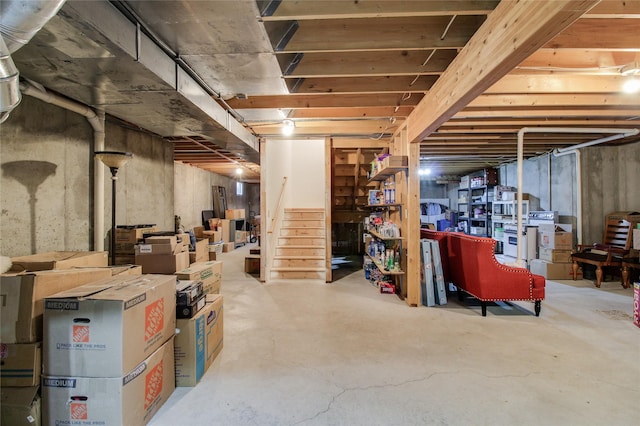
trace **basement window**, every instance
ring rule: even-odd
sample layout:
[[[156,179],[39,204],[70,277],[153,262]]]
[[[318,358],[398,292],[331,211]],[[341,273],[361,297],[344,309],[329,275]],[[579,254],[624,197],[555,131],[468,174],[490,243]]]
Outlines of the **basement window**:
[[[243,183],[241,182],[236,182],[236,195],[238,196],[242,196],[243,194]]]

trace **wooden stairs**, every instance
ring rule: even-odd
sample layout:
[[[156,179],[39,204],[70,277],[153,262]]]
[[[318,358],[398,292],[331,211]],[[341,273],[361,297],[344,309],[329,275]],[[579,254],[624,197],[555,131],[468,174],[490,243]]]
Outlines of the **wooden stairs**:
[[[275,253],[270,274],[270,279],[314,279],[326,281],[326,248],[325,215],[324,209],[313,209],[291,208],[285,210],[279,234],[276,240]]]

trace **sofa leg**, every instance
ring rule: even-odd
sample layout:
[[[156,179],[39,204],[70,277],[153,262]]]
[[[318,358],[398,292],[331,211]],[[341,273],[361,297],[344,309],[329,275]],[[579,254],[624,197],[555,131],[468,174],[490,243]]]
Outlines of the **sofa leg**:
[[[596,287],[599,288],[601,287],[601,283],[603,279],[603,271],[601,266],[598,266],[596,269]]]
[[[572,267],[572,272],[573,280],[576,281],[577,277],[577,271],[578,273],[579,266],[578,262],[574,261]]]
[[[538,300],[534,302],[534,308],[536,317],[539,317],[541,309],[541,302],[542,301]]]
[[[486,317],[487,311],[487,303],[485,301],[481,301],[481,305],[482,315],[484,317]]]

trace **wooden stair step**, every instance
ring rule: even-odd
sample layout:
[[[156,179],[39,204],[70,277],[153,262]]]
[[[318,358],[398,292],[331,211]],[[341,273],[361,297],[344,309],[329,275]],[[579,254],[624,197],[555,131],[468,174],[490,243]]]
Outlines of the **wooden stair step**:
[[[276,267],[271,267],[271,271],[282,272],[320,272],[325,271],[325,267]]]
[[[324,248],[324,247],[316,245],[297,245],[291,244],[293,245],[280,245],[276,246],[276,249],[280,248],[293,249],[313,249]],[[280,237],[283,238],[287,238],[285,237]]]
[[[322,260],[326,257],[322,256],[315,256],[311,255],[307,256],[303,255],[289,255],[291,256],[283,255],[275,255],[273,259],[276,260]]]

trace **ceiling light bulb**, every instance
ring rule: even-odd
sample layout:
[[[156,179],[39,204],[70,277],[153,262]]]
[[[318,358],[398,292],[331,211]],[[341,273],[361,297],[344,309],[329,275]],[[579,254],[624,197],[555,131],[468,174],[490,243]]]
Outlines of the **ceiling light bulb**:
[[[640,91],[640,79],[634,78],[628,80],[624,83],[622,88],[624,92],[628,94],[632,94],[636,93]]]
[[[283,120],[282,134],[286,136],[290,136],[293,134],[295,126],[294,122],[291,120]]]
[[[242,175],[243,171],[242,168],[238,167],[237,169],[236,167],[235,173],[238,175]]]

